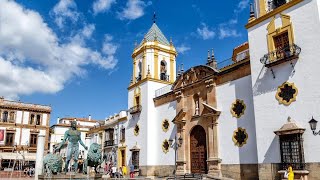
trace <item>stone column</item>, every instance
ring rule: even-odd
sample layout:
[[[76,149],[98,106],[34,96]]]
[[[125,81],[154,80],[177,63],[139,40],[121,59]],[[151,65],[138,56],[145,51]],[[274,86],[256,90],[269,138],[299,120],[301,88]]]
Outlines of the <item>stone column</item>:
[[[38,175],[42,175],[43,173],[43,165],[44,153],[45,139],[45,135],[40,135],[42,134],[38,135],[37,142],[38,140],[37,145],[36,159],[35,174],[35,180],[38,180]]]
[[[176,136],[177,134],[177,139],[181,136],[183,139],[182,143],[180,147],[178,147],[177,152],[177,162],[176,160],[177,169],[176,173],[177,175],[181,175],[185,174],[185,166],[186,162],[185,155],[185,149],[188,147],[185,145],[189,144],[186,142],[186,137],[184,132],[181,126],[182,125],[177,125],[177,131]]]
[[[213,124],[208,126],[208,130],[209,146],[209,154],[207,162],[208,162],[208,174],[215,176],[221,176],[221,159],[217,156],[219,156],[218,148],[219,150],[218,143],[218,126],[217,122],[213,121]],[[214,118],[216,117],[212,117],[210,118]]]

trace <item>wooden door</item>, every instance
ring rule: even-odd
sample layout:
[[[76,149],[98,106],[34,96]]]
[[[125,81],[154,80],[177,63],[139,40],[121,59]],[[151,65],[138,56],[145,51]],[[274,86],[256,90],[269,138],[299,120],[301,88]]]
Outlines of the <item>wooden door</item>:
[[[206,139],[206,134],[204,129],[199,125],[196,125],[192,130],[190,136],[190,149],[191,169],[191,173],[199,173],[203,174],[207,173],[207,161],[206,163],[207,158]]]

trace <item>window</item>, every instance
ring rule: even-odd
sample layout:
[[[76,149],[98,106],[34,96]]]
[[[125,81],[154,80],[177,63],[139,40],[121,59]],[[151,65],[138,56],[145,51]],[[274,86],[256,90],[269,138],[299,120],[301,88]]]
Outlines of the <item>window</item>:
[[[42,116],[38,115],[36,117],[36,125],[41,125],[41,117]]]
[[[139,151],[133,151],[132,154],[132,163],[134,167],[134,169],[139,169]]]
[[[30,147],[36,147],[37,145],[37,134],[31,134],[30,137]]]
[[[112,129],[107,129],[105,132],[105,137],[106,135],[105,139],[106,137],[105,146],[113,146],[114,144],[114,136],[113,138],[114,130]]]
[[[286,135],[279,135],[280,143],[281,161],[282,165],[282,169],[287,169],[287,165],[292,165],[293,169],[296,170],[303,170],[305,166],[304,155],[302,134],[290,134]]]
[[[290,56],[290,49],[289,42],[288,33],[287,31],[285,32],[280,34],[274,37],[274,44],[276,52],[276,58],[279,59],[281,59]]]
[[[196,116],[200,115],[200,111],[199,100],[199,95],[197,94],[194,95],[194,100],[195,114]]]
[[[9,117],[9,121],[14,121],[15,119],[14,120],[15,116],[15,112],[10,112]]]
[[[3,114],[3,122],[7,122],[8,120],[8,111],[4,111]]]
[[[163,80],[168,80],[167,75],[166,76],[167,72],[167,69],[165,60],[162,60],[160,63],[160,79]]]
[[[121,129],[121,133],[120,136],[121,134],[120,141],[125,141],[125,128],[123,125]]]
[[[13,146],[14,144],[14,133],[7,133],[6,136],[6,146]]]
[[[32,124],[30,125],[34,124],[35,115],[33,114],[31,114],[29,124]]]

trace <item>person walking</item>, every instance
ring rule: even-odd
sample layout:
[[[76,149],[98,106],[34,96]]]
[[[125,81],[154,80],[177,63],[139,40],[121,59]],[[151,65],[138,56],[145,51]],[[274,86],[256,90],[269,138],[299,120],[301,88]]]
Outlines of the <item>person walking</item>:
[[[291,165],[289,165],[288,168],[288,180],[294,180],[294,173]]]
[[[130,164],[130,178],[134,178],[134,165],[132,164]]]

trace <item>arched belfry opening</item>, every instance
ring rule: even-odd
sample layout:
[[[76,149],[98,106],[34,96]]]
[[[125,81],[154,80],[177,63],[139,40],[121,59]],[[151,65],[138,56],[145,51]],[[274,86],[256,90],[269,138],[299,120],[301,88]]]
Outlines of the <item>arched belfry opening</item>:
[[[190,137],[190,147],[191,173],[196,173],[207,174],[207,151],[206,138],[206,134],[205,130],[202,126],[198,125],[197,125],[191,130]]]
[[[167,64],[165,60],[162,60],[160,63],[160,79],[165,81],[169,80],[167,73]]]

